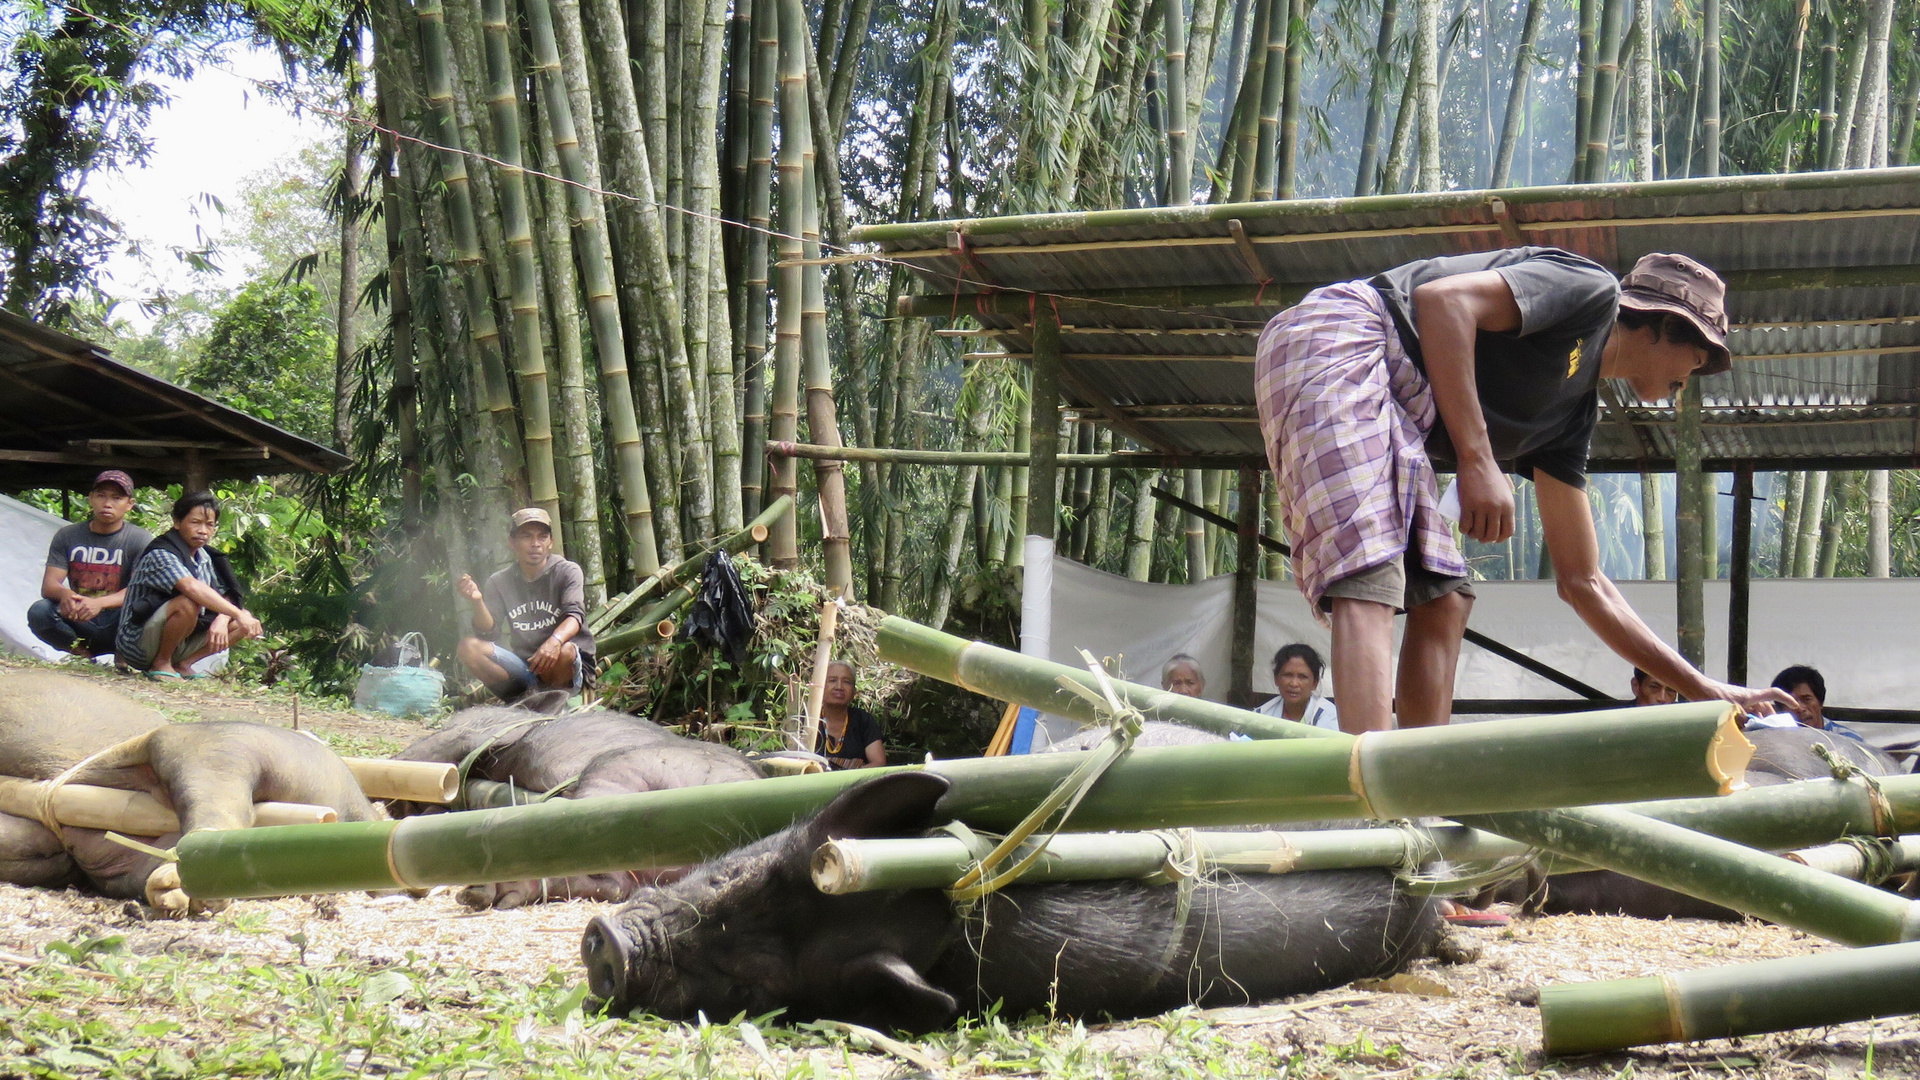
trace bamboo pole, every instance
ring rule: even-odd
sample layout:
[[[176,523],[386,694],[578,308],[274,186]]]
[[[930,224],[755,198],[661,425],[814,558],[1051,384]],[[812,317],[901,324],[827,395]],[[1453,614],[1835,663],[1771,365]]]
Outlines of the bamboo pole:
[[[524,172],[517,84],[507,29],[505,0],[482,0],[489,114],[494,135],[496,186],[508,258],[515,362],[526,461],[532,501],[550,514],[555,552],[564,555],[563,517],[558,494],[548,378],[540,318],[540,286]]]
[[[1296,196],[1299,113],[1306,89],[1302,68],[1305,54],[1310,47],[1308,20],[1310,6],[1307,0],[1290,0],[1288,43],[1284,63],[1284,82],[1282,102],[1278,170],[1276,192],[1278,199],[1291,200]]]
[[[1809,471],[1798,524],[1798,537],[1795,544],[1795,568],[1793,576],[1807,578],[1815,576],[1820,550],[1819,540],[1822,518],[1824,516],[1829,475],[1826,471]]]
[[[1600,0],[1578,0],[1576,101],[1574,113],[1574,152],[1569,182],[1577,183],[1585,179],[1585,163],[1592,106],[1597,55],[1597,28]]]
[[[1098,720],[1095,711],[1079,696],[1063,689],[1057,681],[1063,678],[1093,689],[1093,676],[1078,669],[938,632],[897,617],[883,620],[876,639],[881,658],[998,700],[1011,701],[1085,722]],[[1338,734],[1128,682],[1115,683],[1124,700],[1150,718],[1165,719],[1225,735],[1242,734],[1256,738],[1345,738]],[[1733,707],[1701,702],[1697,707],[1721,710],[1731,716]],[[1736,749],[1747,742],[1742,735],[1727,740]]]
[[[838,598],[831,598],[822,603],[812,674],[809,685],[806,714],[796,749],[810,753],[815,752],[822,717],[827,673],[832,661],[832,652],[840,605]]]
[[[802,349],[809,436],[818,443],[831,446],[841,444],[837,406],[834,397],[822,274],[819,264],[802,267]],[[825,583],[830,590],[851,596],[853,583],[850,528],[847,505],[845,471],[838,461],[815,459],[813,469],[822,527],[822,556]],[[794,136],[802,141],[804,201],[802,211],[803,255],[814,258],[819,252],[818,202],[815,185],[816,167],[811,134],[803,129]],[[803,35],[806,24],[800,0],[782,0],[783,32],[791,24]]]
[[[629,610],[633,604],[658,594],[664,595],[623,627],[603,634],[595,630],[599,656],[608,657],[637,645],[651,643],[657,639],[656,626],[691,600],[695,594],[708,556],[714,550],[724,550],[730,555],[736,555],[755,545],[765,543],[773,527],[781,520],[791,520],[792,498],[784,496],[764,508],[758,517],[744,528],[724,538],[695,555],[663,569],[625,598],[614,614],[603,617],[602,625],[611,624],[621,611]]]
[[[641,438],[627,358],[626,330],[621,320],[611,258],[604,239],[599,198],[589,188],[590,173],[582,149],[562,69],[549,0],[523,0],[533,61],[560,171],[567,180],[566,197],[575,232],[575,245],[600,379],[602,403],[608,419],[611,465],[618,485],[629,538],[629,560],[636,574],[651,575],[660,565],[646,474],[646,454]]]
[[[127,835],[153,837],[179,832],[180,824],[175,811],[150,794],[114,788],[65,783],[54,792],[50,808],[53,818],[65,827],[111,830]],[[328,806],[267,801],[254,804],[253,822],[256,827],[331,823],[337,821],[337,811]],[[0,812],[34,821],[41,821],[42,801],[51,782],[0,776]]]
[[[1137,474],[1134,498],[1125,558],[1126,575],[1129,579],[1143,582],[1149,580],[1156,521],[1155,515],[1156,503],[1147,493],[1158,483],[1161,474],[1159,470]]]
[[[1689,379],[1678,404],[1678,427],[1675,444],[1677,506],[1676,517],[1676,601],[1679,652],[1696,670],[1705,668],[1704,562],[1705,558],[1704,516],[1710,508],[1704,505],[1701,464],[1702,447],[1700,379]]]
[[[686,558],[656,570],[634,588],[604,609],[590,614],[589,629],[597,635],[613,625],[638,603],[666,590],[670,590],[692,577],[703,569],[706,556],[716,549],[724,549],[731,555],[737,555],[754,545],[765,542],[772,523],[786,508],[786,503],[765,507],[757,517],[743,528],[698,549]]]
[[[427,95],[438,130],[433,130],[448,224],[465,291],[467,328],[480,364],[480,382],[484,387],[496,450],[505,456],[504,467],[509,476],[519,473],[523,460],[498,327],[491,304],[491,289],[481,246],[449,70],[451,61],[441,0],[423,0],[414,7],[422,45],[421,58],[427,85]]]
[[[1702,174],[1711,177],[1720,176],[1722,131],[1721,114],[1721,0],[1702,0],[1701,15],[1701,100]]]
[[[1843,878],[1877,884],[1892,876],[1920,869],[1920,836],[1908,835],[1895,838],[1849,838],[1855,841],[1823,845],[1786,852],[1785,858]],[[1867,854],[1870,846],[1877,852],[1872,858]]]
[[[1398,0],[1382,0],[1375,50],[1372,55],[1368,91],[1368,103],[1353,194],[1358,197],[1375,193],[1379,135],[1385,110],[1386,93],[1392,67],[1392,52]]]
[[[753,42],[746,206],[747,216],[742,358],[745,366],[741,379],[744,389],[742,455],[743,514],[756,517],[767,498],[766,458],[763,449],[767,440],[768,284],[773,162],[773,122],[778,73],[778,23],[774,0],[751,0]]]
[[[1738,781],[1746,759],[1730,708],[1710,703],[1592,714],[1342,736],[1135,749],[1112,765],[1079,803],[1072,820],[1076,831],[1138,829],[1368,816],[1383,818],[1511,812],[1569,803],[1719,793]],[[388,821],[187,834],[178,846],[180,877],[187,893],[202,900],[522,879],[685,864],[785,827],[876,770],[849,771],[670,790]],[[952,782],[941,811],[978,829],[1010,829],[1085,760],[1084,752],[954,760],[921,767]]]
[[[1920,1012],[1920,941],[1641,978],[1548,986],[1540,994],[1543,1051],[1552,1056],[1596,1052],[1641,1045],[1743,1036]]]
[[[1868,577],[1887,579],[1890,575],[1890,474],[1888,470],[1880,469],[1870,471],[1868,481]],[[1914,82],[1920,82],[1920,71],[1915,71]]]
[[[1257,121],[1257,134],[1251,181],[1251,199],[1266,202],[1274,197],[1278,168],[1280,114],[1285,85],[1287,60],[1289,53],[1288,31],[1292,0],[1262,0],[1271,8],[1267,16],[1265,42],[1256,42],[1256,47],[1264,49],[1265,57],[1260,68],[1259,109]]]
[[[1232,592],[1229,700],[1244,708],[1252,706],[1255,637],[1257,625],[1257,602],[1256,583],[1260,573],[1259,522],[1262,472],[1243,467],[1238,474],[1238,495],[1234,584]]]
[[[1489,188],[1498,189],[1508,186],[1513,158],[1530,92],[1529,76],[1535,57],[1537,36],[1544,6],[1541,0],[1528,0],[1521,36],[1514,54],[1514,66],[1494,164],[1490,173]]]
[[[918,450],[876,447],[837,447],[791,442],[770,442],[765,448],[767,456],[877,462],[894,464],[940,466],[1022,466],[1031,464],[1031,451],[966,451]],[[1255,466],[1259,459],[1239,456],[1219,457],[1119,451],[1084,454],[1055,454],[1058,467],[1117,468],[1141,468],[1198,462],[1206,468],[1238,468]]]
[[[1440,148],[1440,87],[1439,42],[1440,0],[1416,0],[1416,50],[1421,58],[1417,64],[1417,87],[1415,100],[1419,142],[1416,188],[1421,191],[1438,191],[1444,187]]]
[[[1539,846],[1561,856],[1631,877],[1848,945],[1885,944],[1920,937],[1920,903],[1730,841],[1614,807],[1590,807],[1505,814],[1498,820],[1476,814],[1456,818],[1462,823]]]
[[[1590,115],[1585,126],[1586,144],[1581,166],[1584,180],[1591,183],[1604,182],[1611,143],[1616,84],[1618,79],[1626,9],[1632,0],[1605,0],[1602,10],[1594,75],[1591,92]]]
[[[786,0],[775,0],[778,34],[781,139],[778,164],[779,188],[779,261],[777,322],[770,437],[774,442],[796,440],[803,359],[804,272],[795,261],[804,257],[802,234],[805,197],[806,95],[805,34],[789,25],[791,17]],[[774,525],[769,550],[770,560],[775,567],[790,568],[799,565],[797,518],[791,513]],[[797,498],[797,463],[790,457],[776,463],[770,494]]]
[[[1173,205],[1190,205],[1192,201],[1192,145],[1190,139],[1186,64],[1188,15],[1185,0],[1163,0],[1164,60],[1166,75],[1168,166],[1167,201]]]
[[[445,804],[453,802],[458,794],[459,770],[455,765],[432,762],[344,757],[340,761],[345,764],[367,797],[373,799],[393,799],[427,803]]]
[[[1351,868],[1413,866],[1430,860],[1479,861],[1527,855],[1530,846],[1458,825],[1280,832],[1190,832],[1192,854],[1199,856],[1195,876],[1221,870],[1241,874],[1277,874]],[[837,895],[893,889],[946,888],[959,879],[986,850],[950,835],[897,839],[833,839],[816,849],[811,862],[811,877],[822,894]],[[1179,833],[1061,833],[1045,840],[1045,852],[1020,879],[1022,884],[1092,880],[1157,878],[1188,853]],[[1016,863],[1034,850],[1031,841],[1011,857]]]

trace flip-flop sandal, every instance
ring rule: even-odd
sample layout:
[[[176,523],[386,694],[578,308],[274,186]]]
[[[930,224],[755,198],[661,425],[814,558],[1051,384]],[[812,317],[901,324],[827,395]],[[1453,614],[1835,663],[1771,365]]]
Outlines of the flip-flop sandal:
[[[1512,921],[1509,916],[1497,912],[1476,910],[1464,910],[1441,916],[1449,925],[1474,928],[1501,928],[1510,926]]]
[[[151,681],[161,682],[172,681],[182,681],[183,677],[179,673],[171,671],[160,671],[150,670],[142,673],[145,678]]]

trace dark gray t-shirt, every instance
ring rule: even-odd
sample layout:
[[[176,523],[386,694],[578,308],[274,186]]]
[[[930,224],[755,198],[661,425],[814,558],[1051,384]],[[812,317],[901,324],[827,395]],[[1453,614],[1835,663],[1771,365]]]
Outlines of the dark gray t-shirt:
[[[1524,247],[1416,261],[1378,275],[1369,281],[1385,299],[1407,352],[1423,373],[1426,369],[1413,314],[1413,292],[1420,284],[1451,275],[1487,270],[1499,272],[1512,291],[1522,317],[1518,333],[1479,332],[1475,349],[1477,389],[1494,457],[1522,476],[1538,470],[1577,487],[1584,487],[1586,466],[1597,417],[1600,356],[1618,312],[1619,285],[1612,273],[1593,261],[1558,248]],[[1443,423],[1436,423],[1426,443],[1429,453],[1443,468],[1456,462],[1452,443]]]
[[[66,525],[57,531],[51,541],[47,566],[67,571],[67,586],[84,596],[99,597],[118,592],[127,586],[135,563],[153,538],[146,529],[123,523],[116,532],[109,534],[94,533],[87,522]]]
[[[532,656],[567,616],[579,618],[582,630],[571,640],[589,661],[595,653],[595,642],[586,628],[582,571],[578,564],[551,554],[541,572],[529,582],[516,563],[490,576],[483,587],[483,599],[495,622],[488,639],[504,643],[511,652],[524,659]]]

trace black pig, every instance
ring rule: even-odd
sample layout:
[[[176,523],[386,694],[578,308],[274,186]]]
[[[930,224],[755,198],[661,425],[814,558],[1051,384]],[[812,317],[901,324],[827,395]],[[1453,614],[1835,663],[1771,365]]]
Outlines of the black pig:
[[[1392,973],[1423,953],[1439,933],[1430,905],[1404,894],[1384,870],[1349,870],[1219,879],[1195,885],[1184,920],[1177,912],[1181,888],[1128,881],[1012,886],[963,915],[936,889],[828,896],[815,889],[809,873],[813,852],[829,838],[917,837],[935,824],[948,781],[931,773],[907,772],[882,776],[847,790],[807,821],[696,868],[678,882],[640,890],[620,912],[593,920],[581,945],[592,992],[620,1013],[642,1008],[667,1018],[720,1017],[785,1010],[789,1020],[828,1018],[921,1032],[1002,1001],[1015,1014],[1048,1006],[1070,1016],[1142,1017],[1187,1004],[1222,1007],[1305,993]]]
[[[459,711],[438,731],[415,742],[397,756],[402,759],[460,764],[472,758],[469,775],[475,778],[515,783],[537,793],[559,788],[559,796],[572,799],[746,780],[761,777],[760,769],[737,750],[676,735],[647,720],[600,708],[545,717],[527,708],[488,706]],[[548,899],[624,900],[641,881],[662,877],[658,869],[476,885],[463,890],[459,899],[470,907],[507,909]],[[394,808],[401,814],[428,809],[405,803]]]

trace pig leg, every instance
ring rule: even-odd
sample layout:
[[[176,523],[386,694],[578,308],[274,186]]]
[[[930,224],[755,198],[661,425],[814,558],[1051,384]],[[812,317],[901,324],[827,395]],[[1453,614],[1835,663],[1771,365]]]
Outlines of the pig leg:
[[[603,902],[623,902],[641,888],[666,884],[683,877],[690,867],[670,867],[657,869],[596,874],[469,886],[458,894],[459,902],[473,910],[508,910],[529,904],[555,900],[589,900]]]
[[[78,882],[79,874],[74,862],[57,836],[38,821],[0,813],[0,881],[23,886],[56,888]]]

